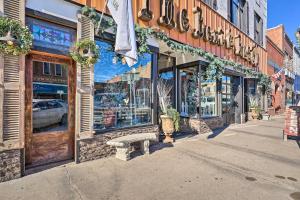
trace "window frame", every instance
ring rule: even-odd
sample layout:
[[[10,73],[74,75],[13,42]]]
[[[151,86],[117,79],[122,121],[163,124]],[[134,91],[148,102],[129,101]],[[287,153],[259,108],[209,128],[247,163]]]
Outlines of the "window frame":
[[[175,68],[176,74],[175,72],[176,78],[176,93],[179,94],[180,94],[181,90],[180,85],[180,70],[186,68],[193,67],[197,68],[198,72],[198,73],[202,74],[204,69],[207,68],[208,64],[207,62],[199,60],[194,62],[177,65]],[[219,84],[220,84],[218,80],[216,80],[216,88],[215,93],[216,91],[215,97],[216,111],[216,115],[210,116],[202,116],[201,113],[201,91],[202,89],[201,85],[202,77],[200,76],[199,80],[200,84],[199,91],[200,96],[199,94],[198,100],[200,107],[198,114],[198,119],[205,119],[218,117],[222,116],[219,111],[220,110],[219,91]],[[177,94],[177,99],[175,96],[177,103],[176,102],[177,110],[178,111],[180,112],[181,105],[181,99],[180,99]]]
[[[256,12],[254,12],[254,41],[260,45],[263,45],[263,40],[264,42],[263,35],[263,20],[260,15]],[[258,31],[258,35],[257,33]],[[258,29],[259,28],[261,29]]]
[[[63,77],[61,76],[63,76],[63,69],[62,71],[63,66],[60,64],[55,64],[55,76]],[[58,76],[57,71],[57,66],[60,66],[60,73]]]
[[[94,121],[93,124],[93,128],[95,132],[96,136],[97,135],[105,134],[112,131],[118,131],[137,128],[141,127],[145,127],[149,126],[158,125],[158,110],[157,106],[153,106],[158,104],[157,89],[156,90],[158,75],[158,65],[157,67],[158,58],[159,48],[149,45],[148,46],[151,52],[148,54],[151,54],[151,75],[150,80],[151,78],[150,85],[150,105],[151,119],[149,123],[134,125],[133,126],[119,127],[120,128],[114,127],[101,130],[95,130],[94,127]],[[104,37],[95,36],[95,42],[99,41],[107,43],[113,46],[114,48],[114,35],[109,33],[108,33],[103,36]],[[93,108],[93,113],[94,111],[94,106]],[[94,100],[93,98],[93,102],[94,104]]]
[[[51,76],[51,63],[47,62],[43,62],[43,75],[46,75]],[[48,64],[49,72],[50,73],[45,73],[45,64]]]
[[[228,0],[228,18],[230,22],[234,25],[240,30],[248,35],[249,35],[249,5],[248,0]],[[237,12],[238,13],[233,14],[234,10],[233,9],[234,5]],[[236,19],[233,17],[236,16]]]

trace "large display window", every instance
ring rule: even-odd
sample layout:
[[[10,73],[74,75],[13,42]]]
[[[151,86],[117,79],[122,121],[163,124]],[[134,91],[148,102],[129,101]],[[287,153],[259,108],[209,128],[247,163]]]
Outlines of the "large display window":
[[[182,116],[195,118],[204,117],[211,117],[217,115],[217,82],[214,80],[210,80],[205,78],[205,74],[206,66],[193,66],[189,67],[179,68],[179,79],[178,83],[180,92],[180,106],[179,110]]]
[[[100,58],[94,69],[95,90],[94,97],[94,130],[98,131],[128,127],[149,124],[152,122],[151,107],[151,98],[152,94],[151,87],[152,61],[152,54],[146,54],[139,56],[138,62],[135,66],[130,67],[124,62],[118,58],[114,51],[111,43],[103,41],[98,41],[96,42],[100,49]]]

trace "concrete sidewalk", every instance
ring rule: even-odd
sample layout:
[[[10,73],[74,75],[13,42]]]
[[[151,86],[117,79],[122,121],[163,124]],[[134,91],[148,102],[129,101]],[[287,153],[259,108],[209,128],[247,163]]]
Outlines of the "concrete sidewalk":
[[[80,164],[78,165],[71,163],[29,175],[20,179],[0,184],[0,199],[6,200],[15,199],[31,199],[46,200],[69,199],[81,199],[140,200],[147,199],[151,200],[198,199],[225,200],[258,199],[267,200],[300,199],[296,192],[300,192],[300,150],[297,142],[293,139],[283,143],[282,137],[283,119],[277,118],[266,122],[261,121],[253,122],[243,125],[235,125],[208,137],[203,135],[180,139],[172,146],[167,147],[161,146],[156,146],[153,153],[149,156],[138,156],[128,162],[119,161],[113,157]]]

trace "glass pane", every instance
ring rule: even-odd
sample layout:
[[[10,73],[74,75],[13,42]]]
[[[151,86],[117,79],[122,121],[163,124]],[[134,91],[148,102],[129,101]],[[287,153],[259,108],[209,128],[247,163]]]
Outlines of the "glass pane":
[[[171,103],[172,101],[172,104],[174,103],[173,100],[175,95],[175,91],[174,84],[175,79],[173,71],[169,71],[171,72],[164,72],[159,74],[159,78],[165,80],[165,82],[163,83],[167,84],[167,85],[172,87],[171,91],[169,95],[169,99]],[[174,107],[175,105],[171,105]]]
[[[198,116],[199,104],[199,89],[197,71],[197,67],[190,67],[192,68],[188,68],[180,70],[180,79],[181,99],[181,106],[180,111],[182,116],[189,116],[195,118],[199,117]]]
[[[159,71],[161,71],[161,70],[166,68],[173,67],[173,66],[176,62],[176,58],[174,57],[162,54],[159,54],[158,63]]]
[[[33,99],[32,103],[33,113],[33,133],[47,132],[58,131],[63,131],[68,129],[68,65],[61,65],[61,76],[55,76],[55,72],[54,74],[56,64],[52,63],[46,63],[35,61],[33,61]]]
[[[211,116],[215,116],[216,114],[216,81],[208,80],[202,80],[201,85],[201,116],[206,117]]]
[[[32,33],[33,37],[33,49],[40,50],[52,53],[55,53],[69,55],[69,51],[73,44],[76,39],[76,30],[74,29],[68,28],[58,25],[50,23],[40,20],[28,17],[26,19],[26,24],[29,28]]]
[[[97,41],[97,44],[100,48],[100,57],[99,61],[95,66],[94,72],[95,76],[94,115],[94,130],[103,130],[113,128],[118,128],[127,127],[151,123],[151,78],[152,54],[146,54],[139,57],[138,63],[134,66],[130,67],[125,63],[115,57],[116,55],[112,50],[113,46],[109,43]]]

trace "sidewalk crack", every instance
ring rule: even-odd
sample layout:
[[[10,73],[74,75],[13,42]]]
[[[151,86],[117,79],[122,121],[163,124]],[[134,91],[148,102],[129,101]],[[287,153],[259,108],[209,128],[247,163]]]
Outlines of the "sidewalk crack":
[[[83,198],[79,190],[76,185],[73,184],[71,178],[71,176],[68,169],[67,168],[66,166],[65,168],[66,174],[68,181],[69,184],[74,192],[79,196],[80,200],[83,200]]]

